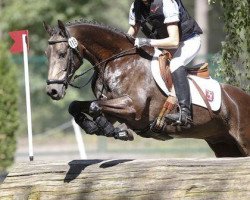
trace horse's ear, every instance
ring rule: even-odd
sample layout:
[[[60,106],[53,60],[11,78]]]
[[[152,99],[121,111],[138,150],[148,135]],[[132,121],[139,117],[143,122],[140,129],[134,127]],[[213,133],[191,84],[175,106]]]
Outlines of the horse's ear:
[[[68,33],[64,24],[61,20],[58,20],[58,26],[61,31],[62,36],[67,37],[65,38],[69,37],[68,34]]]
[[[53,29],[44,21],[43,20],[43,25],[46,32],[51,36],[52,36]]]

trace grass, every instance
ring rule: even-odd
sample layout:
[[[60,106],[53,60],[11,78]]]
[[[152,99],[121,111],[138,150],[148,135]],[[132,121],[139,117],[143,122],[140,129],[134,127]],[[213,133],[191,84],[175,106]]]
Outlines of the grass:
[[[160,157],[169,158],[183,158],[196,157],[200,158],[213,157],[215,156],[205,141],[201,140],[193,139],[175,139],[167,141],[160,141],[152,139],[143,138],[136,135],[134,141],[124,141],[116,140],[113,138],[108,138],[101,136],[92,135],[88,135],[83,133],[82,135],[84,144],[87,154],[92,154],[91,158],[96,157],[100,158],[100,155],[111,155],[118,159],[121,155],[130,157],[132,156],[136,158],[138,157],[153,158],[162,158]],[[43,155],[48,154],[54,153],[55,155],[66,154],[66,153],[71,154],[75,152],[78,153],[77,145],[75,137],[73,131],[68,133],[53,133],[45,135],[36,135],[33,137],[34,149],[35,153],[40,151]],[[28,143],[27,145],[28,138],[18,138],[18,150],[23,149],[22,152],[27,151]]]

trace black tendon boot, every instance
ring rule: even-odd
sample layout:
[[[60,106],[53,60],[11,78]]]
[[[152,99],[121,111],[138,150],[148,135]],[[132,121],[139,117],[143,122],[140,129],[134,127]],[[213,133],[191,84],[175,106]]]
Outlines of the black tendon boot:
[[[180,108],[179,113],[169,114],[165,117],[168,119],[172,121],[174,126],[175,125],[180,125],[184,127],[182,128],[190,128],[192,124],[191,109],[191,98],[189,84],[187,77],[187,73],[185,68],[186,67],[182,66],[172,73],[172,77],[175,89],[176,94]]]
[[[99,135],[100,133],[99,127],[97,126],[95,122],[89,119],[88,119],[86,115],[82,113],[79,113],[75,118],[76,123],[88,134],[94,134]]]
[[[116,139],[125,140],[123,141],[131,140],[131,136],[129,135],[127,130],[121,130],[121,129],[117,127],[115,128],[112,123],[109,122],[101,113],[101,108],[96,101],[93,101],[90,106],[89,112],[93,118],[94,121],[98,127],[100,131],[99,130],[100,135],[103,135],[107,137],[113,137]]]
[[[88,134],[99,134],[99,129],[95,122],[89,119],[88,118],[84,113],[80,111],[81,103],[82,102],[77,101],[73,101],[69,106],[68,111],[74,118],[76,123]]]
[[[104,116],[100,115],[95,120],[95,122],[97,125],[102,131],[102,135],[106,136],[107,137],[114,137],[116,139],[125,140],[123,141],[131,140],[130,137],[130,136],[126,130],[121,130],[121,129],[117,127],[115,128],[112,123],[109,122]]]

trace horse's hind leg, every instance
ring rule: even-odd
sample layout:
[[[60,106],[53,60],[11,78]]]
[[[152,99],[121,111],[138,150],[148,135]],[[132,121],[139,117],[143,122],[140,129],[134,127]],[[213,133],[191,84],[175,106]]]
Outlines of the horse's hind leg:
[[[222,110],[228,111],[224,113],[225,119],[225,123],[228,125],[229,129],[229,133],[235,140],[238,144],[242,150],[243,157],[244,156],[250,156],[250,122],[249,124],[250,116],[250,108],[249,104],[250,100],[250,95],[244,92],[238,88],[223,84],[223,88],[222,93],[224,101],[224,107],[222,107]]]
[[[224,138],[213,140],[206,140],[206,141],[210,147],[214,152],[216,157],[245,157],[246,155],[238,144],[233,137],[226,137],[228,138]]]

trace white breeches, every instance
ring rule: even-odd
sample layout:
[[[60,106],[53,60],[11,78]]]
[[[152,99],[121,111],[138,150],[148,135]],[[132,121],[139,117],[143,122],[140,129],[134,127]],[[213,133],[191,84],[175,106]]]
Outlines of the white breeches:
[[[199,50],[201,46],[201,40],[199,35],[195,35],[195,36],[185,41],[180,43],[179,47],[175,53],[174,54],[172,59],[170,63],[170,69],[171,73],[172,73],[180,67],[182,66],[186,66],[189,62],[191,62],[198,53]]]

